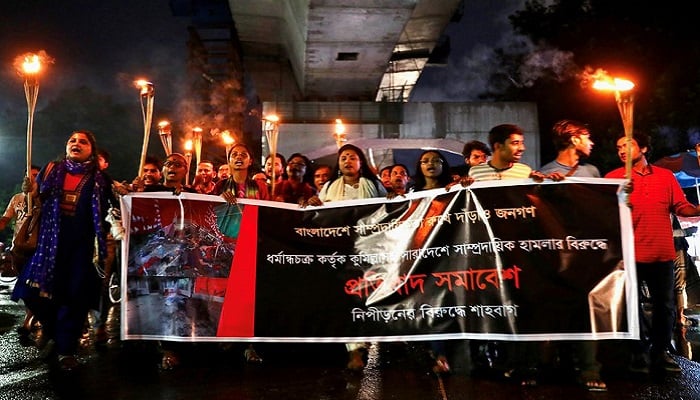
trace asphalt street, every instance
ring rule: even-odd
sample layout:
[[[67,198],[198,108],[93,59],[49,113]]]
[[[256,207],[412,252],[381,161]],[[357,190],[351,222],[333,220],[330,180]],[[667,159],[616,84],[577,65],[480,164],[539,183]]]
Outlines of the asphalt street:
[[[12,284],[0,282],[0,400],[45,399],[169,399],[377,399],[569,399],[700,399],[700,363],[691,360],[700,349],[696,314],[692,315],[695,325],[676,337],[677,354],[673,356],[683,368],[682,372],[653,379],[646,376],[628,373],[622,361],[627,355],[627,343],[604,341],[600,343],[599,359],[603,364],[602,374],[608,385],[608,392],[589,393],[576,384],[572,376],[563,369],[550,370],[534,387],[523,387],[504,378],[501,371],[468,362],[470,346],[464,341],[451,341],[452,374],[438,377],[431,370],[432,361],[427,354],[425,343],[379,343],[371,346],[366,368],[360,374],[345,370],[346,355],[343,344],[257,344],[256,348],[265,360],[259,365],[247,365],[243,357],[244,344],[190,343],[178,345],[181,363],[177,369],[166,371],[159,367],[161,354],[156,341],[120,341],[118,337],[118,305],[112,308],[109,328],[110,338],[107,348],[97,350],[92,335],[86,335],[79,357],[81,366],[70,374],[63,372],[54,364],[41,359],[36,348],[20,341],[16,330],[23,318],[23,307],[9,300]]]

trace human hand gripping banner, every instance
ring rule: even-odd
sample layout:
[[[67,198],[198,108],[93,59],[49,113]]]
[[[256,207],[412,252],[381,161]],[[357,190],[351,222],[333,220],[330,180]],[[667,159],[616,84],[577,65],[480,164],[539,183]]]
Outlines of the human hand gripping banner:
[[[622,180],[591,178],[567,178],[564,182],[501,181],[476,183],[467,188],[440,189],[410,194],[403,198],[337,202],[303,209],[291,204],[241,199],[237,205],[228,205],[220,197],[194,194],[146,193],[126,195],[122,200],[122,214],[127,234],[122,247],[122,338],[201,341],[357,342],[464,338],[510,340],[638,339],[637,296],[632,229],[629,210],[618,194]]]

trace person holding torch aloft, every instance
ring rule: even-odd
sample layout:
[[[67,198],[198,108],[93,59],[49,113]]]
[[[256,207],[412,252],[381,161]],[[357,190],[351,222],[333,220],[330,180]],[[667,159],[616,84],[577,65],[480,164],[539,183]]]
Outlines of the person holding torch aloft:
[[[34,199],[41,201],[41,217],[37,249],[18,279],[12,297],[16,302],[21,298],[42,324],[42,334],[36,346],[43,349],[47,356],[55,351],[61,370],[70,371],[79,365],[76,355],[85,320],[90,309],[97,309],[102,285],[96,265],[102,264],[107,254],[106,239],[110,226],[105,220],[110,202],[115,204],[110,181],[97,167],[97,147],[95,136],[89,131],[80,130],[72,133],[66,144],[64,157],[47,165],[40,173],[34,185],[26,178],[23,186]]]
[[[651,149],[649,136],[640,132],[633,132],[631,140],[622,134],[617,141],[617,152],[621,162],[631,164],[631,186],[633,190],[629,193],[628,202],[631,208],[634,237],[636,267],[638,280],[646,282],[652,302],[652,321],[649,344],[643,342],[640,351],[633,359],[629,369],[648,371],[650,361],[652,375],[668,372],[680,372],[680,367],[667,351],[670,346],[675,318],[674,279],[673,261],[676,257],[670,216],[673,214],[684,217],[700,216],[700,207],[688,202],[677,180],[671,171],[648,163],[647,156]],[[606,174],[605,178],[625,178],[627,168],[621,167]]]

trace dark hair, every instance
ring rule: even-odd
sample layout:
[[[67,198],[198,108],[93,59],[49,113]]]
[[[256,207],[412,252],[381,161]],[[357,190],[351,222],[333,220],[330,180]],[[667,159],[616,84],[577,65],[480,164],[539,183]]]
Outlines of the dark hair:
[[[444,187],[452,181],[449,164],[446,158],[440,151],[436,150],[426,150],[420,154],[416,163],[416,170],[414,178],[413,176],[415,190],[418,191],[422,190],[426,184],[426,179],[422,172],[421,165],[421,158],[426,154],[430,153],[434,153],[438,155],[442,162],[442,170],[441,174],[437,178],[439,184]]]
[[[378,181],[369,165],[366,157],[363,151],[358,147],[354,145],[347,143],[338,149],[337,154],[335,167],[333,169],[331,175],[330,182],[334,181],[340,177],[341,175],[339,164],[339,158],[342,153],[347,150],[353,151],[357,154],[360,159],[361,164],[360,169],[360,176],[371,180],[377,185]]]
[[[175,152],[172,152],[168,157],[168,158],[174,156],[182,159],[182,160],[186,165],[187,163],[187,159],[183,154]],[[166,159],[167,161],[167,158]],[[187,168],[187,165],[186,166]]]
[[[313,170],[314,173],[318,170],[322,168],[326,168],[330,171],[334,170],[333,169],[333,167],[327,164],[319,164],[315,166]]]
[[[97,155],[102,157],[105,161],[105,162],[110,163],[111,158],[111,154],[105,149],[101,148],[97,150]]]
[[[389,165],[384,167],[379,170],[379,174],[381,177],[381,175],[384,170],[388,170],[391,171],[391,169],[392,169],[394,165]]]
[[[524,135],[522,128],[516,125],[512,124],[502,124],[494,127],[489,131],[488,138],[489,144],[492,150],[494,149],[496,143],[505,144],[505,141],[513,134]]]
[[[76,134],[83,134],[87,136],[88,140],[91,144],[92,150],[91,154],[89,158],[90,161],[96,162],[98,154],[98,150],[96,137],[91,131],[85,130],[74,130],[69,137],[69,138]],[[62,159],[66,158],[65,153]]]
[[[313,174],[311,166],[311,161],[304,155],[300,153],[293,153],[293,154],[289,156],[288,161],[291,161],[294,157],[302,158],[306,166],[306,170],[304,175],[303,177],[303,181],[308,183],[312,185],[313,187]]]
[[[573,120],[563,119],[554,124],[551,131],[554,146],[557,151],[563,150],[567,148],[571,145],[571,137],[585,135],[590,134],[590,133],[586,125],[578,121]]]
[[[230,164],[230,158],[231,154],[235,148],[240,147],[244,148],[248,154],[252,162],[253,158],[253,154],[250,147],[246,144],[242,142],[238,142],[233,144],[229,150],[227,156],[227,164],[231,165]],[[256,172],[257,167],[251,162],[247,170],[248,176],[249,177],[253,176]],[[232,176],[228,178],[232,180]]]
[[[157,158],[153,156],[148,156],[145,158],[144,165],[151,164],[155,165],[156,166],[158,170],[162,170],[163,165],[161,161]]]
[[[282,154],[278,153],[276,153],[274,154],[275,158],[279,158],[281,161],[282,167],[285,168],[287,162],[285,158]],[[267,163],[267,159],[268,160],[274,155],[272,154],[268,154],[265,159],[265,164]]]
[[[213,168],[214,164],[213,161],[207,159],[203,159],[198,161],[198,164],[205,163],[211,164]]]
[[[406,173],[406,175],[408,178],[405,188],[407,192],[411,188],[413,188],[413,180],[411,176],[410,175],[410,171],[406,165],[401,163],[390,165],[391,171],[393,171],[393,169],[398,167],[403,168]]]
[[[400,167],[404,169],[408,175],[410,172],[410,171],[407,166],[401,163],[397,163],[390,166],[389,166],[391,171],[392,170],[396,167]]]
[[[286,166],[287,162],[285,158],[282,154],[278,153],[273,153],[275,154],[268,154],[263,163],[262,168],[263,172],[265,172],[265,166],[267,162],[273,155],[281,160],[282,170],[282,176],[283,180],[288,178],[286,171]],[[273,169],[274,167],[274,160],[273,162]]]
[[[473,140],[466,143],[465,144],[462,151],[463,158],[469,158],[473,150],[479,150],[488,156],[491,156],[491,151],[488,146],[484,143],[477,140]]]
[[[649,157],[651,153],[652,149],[649,135],[640,131],[634,130],[632,138],[635,140],[640,149],[640,150],[645,147],[647,148],[646,156]],[[623,131],[618,137],[617,140],[627,137],[626,136]]]
[[[253,158],[253,154],[249,146],[244,143],[240,142],[236,142],[238,143],[233,144],[229,150],[226,157],[227,161],[227,163],[229,163],[231,154],[232,153],[234,148],[238,147],[242,147],[246,149],[246,151],[251,159]]]

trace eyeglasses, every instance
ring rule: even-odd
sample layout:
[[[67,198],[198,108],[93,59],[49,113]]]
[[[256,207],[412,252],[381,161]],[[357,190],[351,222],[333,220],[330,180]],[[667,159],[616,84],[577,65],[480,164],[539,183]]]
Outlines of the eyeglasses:
[[[178,161],[166,161],[164,164],[165,167],[169,167],[178,168],[186,167],[186,164],[182,162]]]
[[[444,162],[440,159],[432,159],[428,160],[420,160],[420,164],[422,165],[435,164],[441,164]]]
[[[303,166],[305,167],[306,165],[305,163],[301,162],[289,162],[288,165]]]

